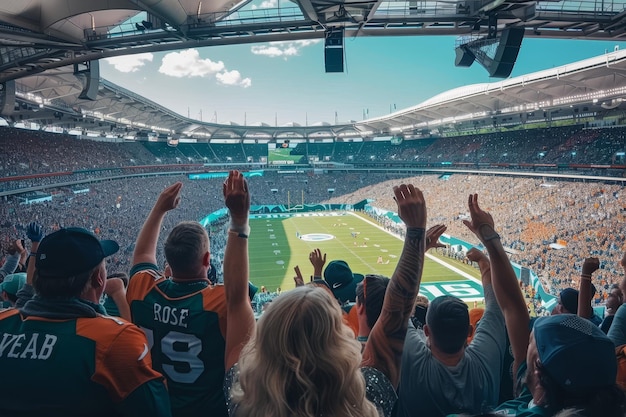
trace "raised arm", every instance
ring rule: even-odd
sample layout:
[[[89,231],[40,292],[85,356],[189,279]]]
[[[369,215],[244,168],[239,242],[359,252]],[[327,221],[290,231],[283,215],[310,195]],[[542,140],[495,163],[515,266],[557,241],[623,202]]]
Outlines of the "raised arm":
[[[583,264],[579,287],[579,298],[577,315],[583,318],[589,319],[593,316],[593,312],[591,304],[592,298],[591,283],[592,273],[599,269],[599,258],[586,258]]]
[[[15,245],[20,255],[18,266],[20,268],[20,272],[23,272],[22,267],[25,267],[28,256],[28,251],[24,248],[23,239],[19,239],[15,241]]]
[[[250,232],[248,219],[250,204],[250,197],[246,180],[239,171],[230,171],[229,176],[224,183],[223,192],[226,205],[230,212],[231,221],[224,256],[224,282],[227,306],[227,326],[225,364],[227,370],[237,363],[243,346],[247,343],[255,329],[255,322],[254,315],[248,295],[249,266],[248,247],[248,236]]]
[[[469,195],[468,204],[471,217],[471,221],[463,220],[464,224],[477,236],[487,250],[491,265],[491,280],[496,299],[504,316],[514,358],[513,376],[517,374],[518,367],[526,359],[529,337],[529,323],[530,319],[525,301],[513,269],[501,243],[500,236],[495,230],[493,218],[490,214],[479,207],[477,194]]]
[[[133,255],[133,266],[144,263],[156,264],[157,260],[156,257],[157,243],[164,217],[167,212],[176,208],[180,202],[180,193],[182,186],[182,182],[177,182],[162,191],[144,223],[137,238],[135,249]]]
[[[309,255],[309,260],[314,268],[314,272],[312,277],[315,279],[323,279],[322,273],[324,266],[326,263],[326,253],[322,253],[320,249],[316,247]]]
[[[104,291],[113,301],[117,307],[119,311],[119,317],[131,322],[131,314],[130,307],[127,301],[126,296],[126,290],[124,286],[124,282],[119,278],[107,278]]]
[[[466,257],[472,262],[476,262],[478,264],[481,275],[481,280],[483,287],[492,285],[491,276],[491,265],[489,260],[482,251],[476,248],[472,248],[466,253]]]
[[[30,241],[31,239],[31,252],[27,264],[27,277],[26,284],[18,291],[17,295],[16,308],[22,308],[34,295],[34,290],[32,286],[35,269],[35,261],[40,241],[42,240],[45,234],[42,226],[35,222],[30,222],[27,227],[27,236]]]
[[[426,206],[422,192],[412,185],[403,184],[398,187],[394,187],[395,200],[398,206],[398,214],[407,227],[403,250],[386,292],[380,317],[372,329],[364,351],[362,365],[377,368],[387,376],[394,387],[398,387],[401,358],[408,325],[408,320],[413,311],[415,300],[418,293],[424,262],[424,253],[426,248],[425,235],[426,217],[427,219]]]

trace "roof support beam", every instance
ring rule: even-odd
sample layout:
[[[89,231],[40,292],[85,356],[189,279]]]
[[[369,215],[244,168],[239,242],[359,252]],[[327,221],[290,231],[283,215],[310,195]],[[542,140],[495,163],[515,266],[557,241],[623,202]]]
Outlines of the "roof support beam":
[[[314,22],[318,22],[320,19],[315,8],[314,7],[311,1],[312,0],[300,0],[296,2],[299,6],[304,16],[308,19]]]
[[[130,0],[131,2],[136,4],[143,10],[145,10],[154,15],[159,17],[172,26],[178,28],[187,22],[188,15],[186,10],[182,6],[178,0]]]

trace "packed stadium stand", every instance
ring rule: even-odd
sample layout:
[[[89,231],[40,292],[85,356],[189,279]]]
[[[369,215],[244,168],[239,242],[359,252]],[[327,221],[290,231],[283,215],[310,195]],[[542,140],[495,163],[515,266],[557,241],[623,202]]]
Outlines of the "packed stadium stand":
[[[0,264],[0,416],[64,415],[186,417],[209,416],[453,417],[462,416],[622,417],[626,416],[626,207],[626,53],[617,46],[600,56],[509,79],[524,38],[624,39],[624,1],[334,1],[50,0],[0,1],[0,241],[3,251]],[[237,125],[194,120],[102,78],[99,60],[131,54],[149,61],[154,53],[182,48],[278,41],[323,42],[326,72],[344,72],[344,41],[353,36],[456,34],[455,65],[469,67],[475,60],[500,81],[461,86],[407,108],[359,121],[309,123]],[[277,281],[255,288],[254,256]],[[348,255],[363,262],[371,270],[351,270],[345,261]],[[241,74],[226,68],[214,77],[223,81]],[[225,66],[206,60],[205,67]]]

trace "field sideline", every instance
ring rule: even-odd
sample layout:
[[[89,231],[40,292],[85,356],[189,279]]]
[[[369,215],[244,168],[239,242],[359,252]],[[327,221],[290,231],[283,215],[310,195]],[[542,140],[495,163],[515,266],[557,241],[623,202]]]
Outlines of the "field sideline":
[[[250,280],[258,287],[265,286],[270,291],[275,291],[279,286],[283,291],[294,288],[294,266],[299,265],[306,282],[313,271],[307,255],[314,249],[319,247],[327,256],[327,262],[336,259],[341,259],[347,262],[353,271],[363,274],[376,273],[391,277],[404,243],[400,238],[388,232],[370,220],[353,213],[323,212],[289,214],[276,214],[251,216],[250,223],[251,230],[249,246],[250,258]],[[431,299],[437,296],[448,294],[455,295],[467,301],[482,301],[483,293],[478,271],[474,268],[452,260],[427,254],[420,293]]]

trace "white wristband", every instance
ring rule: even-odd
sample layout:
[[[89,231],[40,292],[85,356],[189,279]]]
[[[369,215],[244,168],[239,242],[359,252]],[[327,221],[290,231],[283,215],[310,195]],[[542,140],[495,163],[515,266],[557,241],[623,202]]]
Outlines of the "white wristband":
[[[244,224],[235,224],[231,221],[229,229],[240,234],[244,234],[249,237],[250,232],[250,228],[248,222]]]

